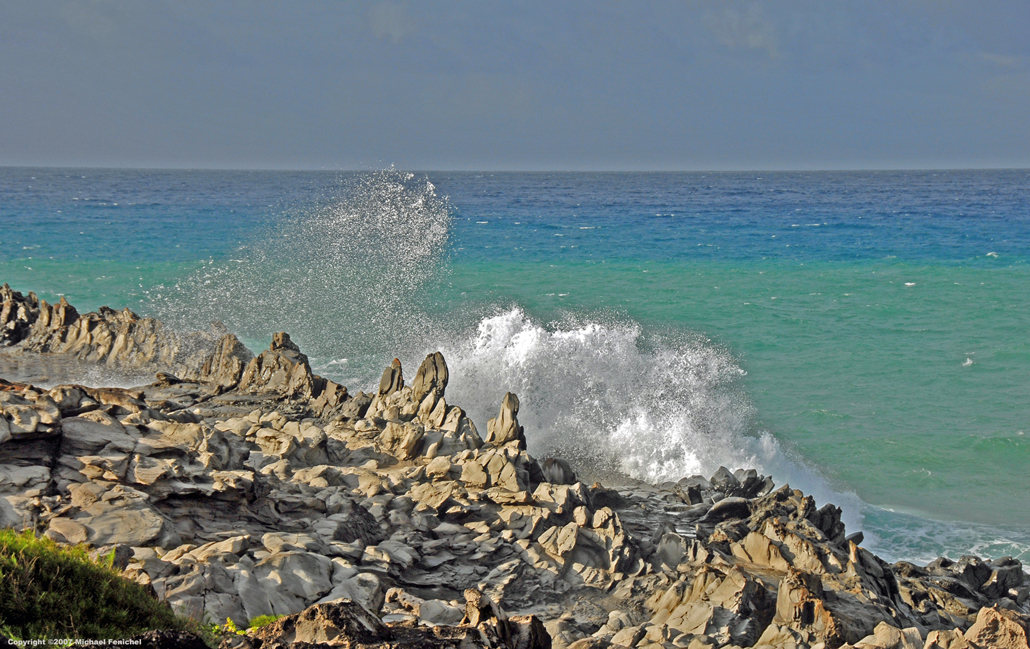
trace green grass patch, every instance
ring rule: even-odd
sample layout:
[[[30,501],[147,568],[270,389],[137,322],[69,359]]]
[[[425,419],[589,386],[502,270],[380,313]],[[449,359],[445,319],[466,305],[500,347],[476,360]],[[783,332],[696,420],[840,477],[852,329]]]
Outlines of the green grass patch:
[[[175,615],[167,604],[159,601],[143,586],[124,577],[106,561],[93,561],[82,547],[61,546],[47,538],[36,538],[31,531],[21,533],[0,529],[0,635],[17,639],[68,638],[84,639],[125,638],[155,629],[185,631],[199,634],[199,626],[192,620]]]
[[[250,619],[248,626],[248,630],[253,629],[257,629],[272,623],[284,616],[282,615],[263,615]]]

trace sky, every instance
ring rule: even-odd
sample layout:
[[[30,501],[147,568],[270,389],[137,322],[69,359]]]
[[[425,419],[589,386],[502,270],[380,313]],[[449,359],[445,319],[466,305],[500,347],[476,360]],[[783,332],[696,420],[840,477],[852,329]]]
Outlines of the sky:
[[[390,166],[419,170],[696,170],[1030,167],[1030,1],[868,0],[849,2],[820,0],[516,1],[477,0],[420,2],[337,0],[260,1],[161,0],[4,0],[0,6],[0,165],[181,168],[366,169]]]

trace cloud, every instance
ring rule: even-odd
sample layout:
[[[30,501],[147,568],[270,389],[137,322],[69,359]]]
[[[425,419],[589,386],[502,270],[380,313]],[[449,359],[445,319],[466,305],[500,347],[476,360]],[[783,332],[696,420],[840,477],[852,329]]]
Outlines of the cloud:
[[[415,20],[406,13],[406,5],[385,1],[372,5],[369,9],[369,20],[371,29],[374,36],[380,39],[389,36],[394,44],[398,43],[407,35],[415,32],[418,26]]]
[[[704,16],[704,24],[720,43],[728,47],[736,49],[764,50],[773,59],[779,54],[774,24],[763,16],[760,5],[752,4],[746,8],[726,7],[719,12],[707,11]]]
[[[1026,61],[1024,57],[1016,56],[1003,55],[987,52],[979,52],[975,55],[981,60],[1003,68],[1018,68],[1023,66]]]

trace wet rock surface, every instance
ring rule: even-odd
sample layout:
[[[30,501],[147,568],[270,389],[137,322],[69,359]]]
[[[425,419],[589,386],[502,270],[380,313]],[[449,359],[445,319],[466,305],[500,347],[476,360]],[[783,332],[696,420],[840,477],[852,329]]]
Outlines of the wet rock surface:
[[[285,333],[276,335],[270,348],[255,357],[228,333],[186,356],[180,338],[153,320],[110,310],[80,316],[65,300],[55,306],[2,288],[1,344],[18,358],[75,356],[96,363],[124,364],[160,372],[155,382],[131,390],[59,383],[47,389],[0,379],[0,526],[34,529],[62,543],[85,543],[114,556],[129,577],[148,585],[183,615],[240,625],[260,615],[287,615],[266,628],[225,641],[230,647],[636,647],[652,649],[678,647],[1026,647],[1030,620],[1030,578],[1016,559],[940,559],[928,565],[888,564],[862,547],[861,533],[848,535],[839,510],[747,469],[653,485],[626,480],[607,486],[580,482],[569,458],[535,459],[527,450],[516,394],[501,395],[484,440],[463,409],[445,400],[449,374],[442,354],[429,354],[406,385],[400,361],[390,364],[373,394],[357,393],[312,373],[306,357]]]

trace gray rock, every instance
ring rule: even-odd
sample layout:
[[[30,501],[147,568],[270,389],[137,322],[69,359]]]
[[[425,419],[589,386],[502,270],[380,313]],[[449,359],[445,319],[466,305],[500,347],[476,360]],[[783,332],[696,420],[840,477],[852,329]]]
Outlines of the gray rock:
[[[731,494],[740,488],[741,484],[737,477],[725,467],[720,466],[717,472],[711,477],[710,482],[713,489],[727,494]]]
[[[340,411],[340,415],[345,418],[352,419],[360,419],[364,417],[372,400],[372,396],[362,392],[360,392],[344,404]]]
[[[412,398],[417,403],[422,403],[427,395],[433,394],[436,400],[443,397],[449,378],[449,372],[443,356],[439,351],[427,356],[419,367],[412,385]]]
[[[389,367],[384,370],[379,386],[378,393],[380,397],[388,396],[396,392],[404,387],[404,380],[400,360],[395,358]]]
[[[576,484],[577,480],[576,474],[565,460],[558,458],[545,458],[541,464],[541,470],[545,481],[553,484],[564,485]]]
[[[255,565],[252,573],[266,595],[269,609],[276,614],[284,614],[300,610],[320,599],[332,590],[332,561],[323,555],[308,552],[294,551],[286,551],[272,554]]]
[[[352,576],[341,580],[333,585],[332,590],[322,599],[318,603],[326,603],[344,600],[352,601],[359,604],[364,608],[377,615],[382,609],[384,603],[386,590],[380,579],[375,575],[369,572],[356,572]]]

